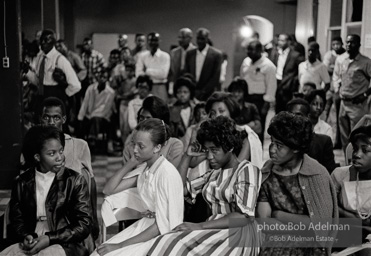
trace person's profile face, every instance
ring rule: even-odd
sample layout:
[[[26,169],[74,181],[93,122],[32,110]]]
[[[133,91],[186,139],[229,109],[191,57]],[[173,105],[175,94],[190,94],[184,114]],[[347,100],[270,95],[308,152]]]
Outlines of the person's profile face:
[[[151,135],[149,132],[145,131],[139,131],[135,130],[133,134],[132,141],[133,150],[134,156],[139,162],[142,162],[150,160],[154,156],[154,152],[158,152],[160,148],[159,146],[155,146],[151,139]]]
[[[49,125],[57,127],[58,129],[62,131],[63,129],[63,124],[64,124],[66,120],[66,116],[64,115],[63,115],[61,107],[57,106],[52,106],[50,107],[44,107],[42,113],[41,118],[40,120],[43,125]]]
[[[274,164],[278,165],[282,165],[292,160],[295,155],[295,154],[294,150],[293,150],[287,146],[281,141],[272,136],[271,137],[271,142],[269,146],[269,152],[270,158]]]
[[[352,144],[353,148],[352,159],[352,165],[361,173],[369,171],[371,168],[371,141],[369,137],[367,141],[363,139],[357,139],[354,144],[353,142]]]
[[[219,116],[224,116],[230,118],[230,112],[228,108],[224,102],[215,102],[212,106],[210,110],[209,117],[213,119]]]
[[[64,149],[60,141],[56,139],[49,139],[44,142],[44,143],[40,153],[35,155],[35,160],[38,161],[38,162],[40,166],[41,172],[45,173],[50,172],[56,173],[58,172],[64,167],[65,163]]]

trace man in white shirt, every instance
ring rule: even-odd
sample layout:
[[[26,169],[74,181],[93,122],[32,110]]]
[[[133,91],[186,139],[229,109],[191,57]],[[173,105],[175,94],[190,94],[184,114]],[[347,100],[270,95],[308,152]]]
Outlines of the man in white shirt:
[[[264,132],[265,120],[271,102],[272,103],[275,102],[275,97],[277,88],[276,73],[276,68],[274,64],[266,57],[262,55],[263,51],[263,45],[258,41],[253,41],[248,44],[247,53],[248,57],[244,60],[241,66],[240,73],[241,78],[245,79],[248,85],[248,102],[255,104],[259,111],[261,118],[262,126]]]
[[[220,78],[222,59],[222,52],[208,44],[209,40],[209,36],[210,32],[204,28],[200,28],[197,32],[197,49],[193,49],[187,52],[186,56],[185,65],[185,72],[192,74],[194,76],[197,83],[195,97],[199,100],[206,101],[211,94],[215,91],[220,90]]]
[[[167,53],[159,49],[160,34],[152,32],[153,33],[148,34],[147,39],[149,48],[149,52],[144,52],[138,56],[138,59],[136,65],[136,73],[135,71],[137,77],[144,74],[148,75],[153,81],[152,94],[155,96],[157,96],[167,102],[168,96],[167,88],[166,87],[167,79],[170,67],[170,55]]]
[[[80,91],[81,85],[78,78],[69,61],[59,52],[55,48],[56,39],[53,31],[49,30],[44,30],[40,38],[40,44],[42,53],[37,56],[35,71],[29,70],[26,74],[26,76],[30,82],[38,86],[39,94],[44,98],[53,96],[59,98],[66,103],[67,97],[70,97]]]
[[[171,83],[170,86],[170,91],[172,91],[172,86],[176,81],[184,72],[185,66],[185,62],[186,54],[188,51],[196,48],[192,43],[193,33],[191,29],[187,28],[181,28],[178,35],[178,40],[179,46],[171,51],[171,67],[169,75],[169,79]]]
[[[311,82],[316,84],[316,89],[323,89],[326,91],[328,91],[330,87],[330,77],[328,73],[327,68],[324,64],[317,59],[317,57],[319,54],[319,44],[315,42],[311,42],[308,47],[308,57],[307,61],[305,61],[299,64],[299,71],[298,76],[300,85],[299,92],[302,92],[303,87],[305,83]]]

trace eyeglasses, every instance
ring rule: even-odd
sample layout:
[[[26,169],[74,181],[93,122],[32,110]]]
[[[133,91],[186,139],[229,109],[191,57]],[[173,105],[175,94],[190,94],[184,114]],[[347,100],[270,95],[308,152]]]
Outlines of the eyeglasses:
[[[44,121],[48,121],[52,119],[54,122],[58,122],[62,120],[62,117],[58,115],[52,116],[47,115],[43,115],[42,118]]]

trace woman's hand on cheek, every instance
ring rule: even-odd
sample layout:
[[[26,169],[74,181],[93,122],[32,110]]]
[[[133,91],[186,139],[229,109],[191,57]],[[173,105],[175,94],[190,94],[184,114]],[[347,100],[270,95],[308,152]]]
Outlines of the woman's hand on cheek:
[[[173,231],[187,231],[200,230],[202,229],[202,225],[199,223],[198,223],[185,222],[181,224],[174,228]]]
[[[49,236],[45,235],[43,235],[35,239],[36,240],[36,244],[35,245],[31,250],[27,251],[25,251],[25,254],[29,255],[33,255],[36,254],[42,250],[48,247],[50,243]]]

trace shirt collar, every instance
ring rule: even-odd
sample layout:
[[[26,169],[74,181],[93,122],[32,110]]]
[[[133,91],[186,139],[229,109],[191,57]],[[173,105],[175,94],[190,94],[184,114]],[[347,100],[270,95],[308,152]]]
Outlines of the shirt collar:
[[[159,57],[159,55],[161,51],[159,48],[158,48],[153,56],[149,50],[149,52],[150,56],[154,57],[156,57],[154,56]]]
[[[58,53],[54,46],[48,53],[43,55],[44,56],[48,58],[51,58],[54,54]]]
[[[208,45],[210,44],[206,44],[205,48],[200,52],[198,48],[197,51],[197,52],[202,54],[206,56],[207,53],[210,46]]]
[[[163,162],[165,158],[164,158],[162,154],[155,162],[155,164],[154,162],[150,168],[147,168],[146,166],[146,171],[147,171],[153,174],[154,172],[155,174],[155,172],[162,163]]]
[[[289,51],[290,51],[290,47],[288,47],[284,50],[283,51],[280,47],[278,50],[278,53],[281,55],[288,55]]]

